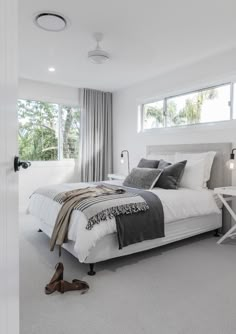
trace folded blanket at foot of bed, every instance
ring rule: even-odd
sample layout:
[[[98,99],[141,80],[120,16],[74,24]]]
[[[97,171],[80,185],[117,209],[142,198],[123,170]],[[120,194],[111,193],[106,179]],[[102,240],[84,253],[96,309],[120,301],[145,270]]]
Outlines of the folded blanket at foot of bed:
[[[92,229],[95,224],[99,224],[100,221],[109,219],[115,217],[116,220],[119,249],[127,245],[145,240],[148,240],[164,236],[164,218],[162,204],[158,197],[151,192],[122,187],[118,187],[105,184],[100,184],[92,187],[83,188],[65,192],[56,193],[51,191],[48,187],[38,189],[36,193],[46,196],[61,204],[61,208],[56,220],[50,243],[50,249],[53,250],[56,244],[60,246],[67,241],[67,236],[71,215],[74,210],[79,210],[84,213],[88,221],[87,230]]]
[[[105,184],[99,184],[92,186],[59,193],[55,194],[47,188],[42,188],[37,190],[36,193],[46,196],[61,204],[61,208],[58,214],[54,227],[50,242],[50,250],[53,250],[56,245],[60,246],[67,241],[67,237],[71,215],[74,210],[80,210],[86,216],[88,223],[86,227],[88,230],[92,229],[95,224],[99,224],[102,220],[106,220],[121,215],[129,215],[134,213],[148,210],[148,206],[145,200],[135,192],[131,193],[122,188],[114,186],[108,186]]]

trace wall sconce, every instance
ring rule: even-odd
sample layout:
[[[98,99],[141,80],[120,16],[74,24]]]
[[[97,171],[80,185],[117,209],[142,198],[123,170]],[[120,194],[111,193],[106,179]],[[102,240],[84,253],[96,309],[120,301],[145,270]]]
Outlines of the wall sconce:
[[[128,154],[127,155],[128,169],[128,175],[130,172],[130,168],[129,155],[129,151],[127,150],[122,150],[121,153],[121,162],[123,165],[125,161],[124,158],[124,153]]]
[[[235,156],[234,151],[236,151],[236,148],[233,148],[231,153],[230,156],[230,161],[229,159],[226,163],[227,168],[231,170],[235,170],[236,168],[236,160],[234,158]]]

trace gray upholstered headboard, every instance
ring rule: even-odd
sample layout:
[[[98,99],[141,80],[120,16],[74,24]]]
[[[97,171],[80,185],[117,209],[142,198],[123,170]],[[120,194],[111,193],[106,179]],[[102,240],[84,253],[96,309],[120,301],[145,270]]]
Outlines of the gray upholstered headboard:
[[[227,169],[225,165],[227,160],[229,160],[230,155],[232,148],[232,143],[206,143],[202,144],[191,144],[169,145],[155,145],[147,146],[146,151],[146,155],[148,159],[149,156],[162,155],[170,155],[176,152],[194,153],[211,151],[215,151],[217,152],[214,160],[211,172],[211,177],[208,186],[210,189],[214,189],[216,187],[228,186],[232,185],[232,176],[230,170]],[[226,231],[231,225],[231,219],[227,211],[223,209],[223,231]]]
[[[196,153],[211,151],[215,151],[217,152],[213,163],[210,180],[208,186],[210,189],[214,189],[215,187],[228,186],[232,184],[232,179],[231,172],[227,169],[225,165],[227,160],[229,160],[230,155],[232,148],[232,143],[205,143],[203,144],[191,144],[169,145],[155,145],[147,146],[146,152],[146,156],[163,155],[174,154],[175,152]]]

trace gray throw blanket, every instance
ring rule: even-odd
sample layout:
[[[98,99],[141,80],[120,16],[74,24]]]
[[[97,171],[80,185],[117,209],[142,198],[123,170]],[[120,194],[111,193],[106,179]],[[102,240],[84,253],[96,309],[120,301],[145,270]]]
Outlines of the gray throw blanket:
[[[165,236],[164,229],[164,216],[163,207],[161,201],[158,196],[153,193],[149,191],[127,188],[123,187],[124,189],[128,189],[129,192],[133,192],[138,193],[141,197],[145,199],[146,203],[148,204],[149,210],[142,212],[135,213],[129,216],[123,215],[116,217],[117,236],[118,238],[119,250],[126,246],[146,240],[150,240],[163,237]]]

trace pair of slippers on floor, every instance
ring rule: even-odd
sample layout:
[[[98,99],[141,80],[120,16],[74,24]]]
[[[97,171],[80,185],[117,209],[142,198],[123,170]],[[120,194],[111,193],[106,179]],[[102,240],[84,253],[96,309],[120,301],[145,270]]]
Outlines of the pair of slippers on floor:
[[[72,280],[72,283],[69,282],[64,280],[63,277],[64,271],[64,267],[63,265],[60,261],[55,267],[56,270],[52,278],[45,288],[45,294],[49,295],[56,291],[63,293],[69,291],[81,290],[81,294],[88,292],[89,286],[87,282],[76,279]]]

